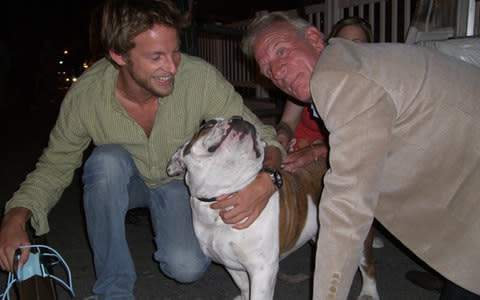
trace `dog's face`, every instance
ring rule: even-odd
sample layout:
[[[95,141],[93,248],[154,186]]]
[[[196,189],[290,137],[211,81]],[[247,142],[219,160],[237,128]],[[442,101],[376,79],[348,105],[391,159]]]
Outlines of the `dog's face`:
[[[253,125],[239,117],[233,117],[227,120],[221,119],[214,119],[207,122],[202,126],[192,139],[177,150],[168,163],[167,170],[168,175],[173,176],[178,175],[186,169],[186,182],[189,187],[191,195],[198,198],[212,198],[238,191],[252,181],[261,169],[264,156],[265,143],[261,141],[258,133]]]

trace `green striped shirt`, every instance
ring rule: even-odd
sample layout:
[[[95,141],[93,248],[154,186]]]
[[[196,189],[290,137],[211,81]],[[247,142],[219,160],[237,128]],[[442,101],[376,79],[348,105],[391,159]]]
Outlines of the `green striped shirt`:
[[[202,121],[217,117],[229,118],[234,115],[238,115],[251,122],[258,128],[263,139],[267,144],[282,148],[277,141],[274,127],[265,125],[249,110],[244,106],[242,98],[215,68],[199,58],[183,55],[175,79],[175,88],[171,95],[159,99],[159,106],[150,137],[147,137],[142,127],[133,120],[119,103],[115,95],[115,89],[118,71],[113,65],[103,58],[86,71],[70,89],[63,101],[57,121],[50,134],[48,145],[37,162],[35,170],[30,173],[12,198],[6,203],[6,211],[14,207],[25,207],[32,211],[33,215],[31,222],[38,235],[43,234],[49,231],[47,216],[52,207],[58,202],[63,192],[71,183],[75,170],[81,166],[83,153],[92,141],[94,145],[115,144],[121,145],[130,153],[146,185],[153,188],[174,179],[166,174],[166,166],[170,157],[176,150],[194,135]]]

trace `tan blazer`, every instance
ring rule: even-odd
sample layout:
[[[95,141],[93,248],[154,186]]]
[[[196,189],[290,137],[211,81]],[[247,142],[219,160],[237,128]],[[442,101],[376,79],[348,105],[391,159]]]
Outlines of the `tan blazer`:
[[[321,198],[319,219],[321,224],[316,260],[316,271],[314,281],[314,299],[346,299],[360,258],[363,242],[374,217],[420,258],[448,279],[469,290],[480,294],[480,69],[456,59],[422,47],[399,44],[359,44],[335,38],[323,52],[312,77],[311,88],[314,103],[330,134],[330,168],[324,179],[325,187]]]

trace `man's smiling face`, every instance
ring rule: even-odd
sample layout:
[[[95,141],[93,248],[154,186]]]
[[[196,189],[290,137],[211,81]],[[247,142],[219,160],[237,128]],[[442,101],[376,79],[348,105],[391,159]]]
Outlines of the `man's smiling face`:
[[[137,85],[150,93],[158,97],[162,97],[170,95],[173,91],[174,85],[174,79],[177,72],[181,57],[180,50],[180,43],[176,29],[162,25],[155,25],[150,29],[141,33],[134,38],[135,47],[130,50],[125,59],[126,67],[130,76]]]

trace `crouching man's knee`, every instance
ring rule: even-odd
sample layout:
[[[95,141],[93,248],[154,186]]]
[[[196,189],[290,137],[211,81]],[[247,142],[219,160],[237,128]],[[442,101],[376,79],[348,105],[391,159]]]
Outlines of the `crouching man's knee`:
[[[195,281],[201,278],[207,269],[211,262],[209,258],[203,255],[192,257],[192,255],[180,251],[173,257],[171,257],[167,260],[160,261],[159,265],[162,272],[167,276],[181,283],[190,283]]]

